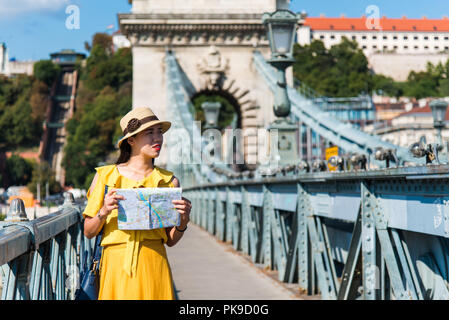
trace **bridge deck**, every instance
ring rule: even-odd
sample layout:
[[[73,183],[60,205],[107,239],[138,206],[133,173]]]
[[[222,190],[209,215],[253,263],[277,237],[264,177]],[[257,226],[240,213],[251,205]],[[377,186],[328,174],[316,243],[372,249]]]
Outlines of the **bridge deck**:
[[[283,300],[300,299],[295,293],[279,283],[237,254],[228,245],[219,242],[213,237],[196,225],[189,224],[189,227],[181,241],[176,246],[166,249],[172,270],[178,299],[183,300],[217,300],[221,299],[230,300],[238,299],[247,300]]]

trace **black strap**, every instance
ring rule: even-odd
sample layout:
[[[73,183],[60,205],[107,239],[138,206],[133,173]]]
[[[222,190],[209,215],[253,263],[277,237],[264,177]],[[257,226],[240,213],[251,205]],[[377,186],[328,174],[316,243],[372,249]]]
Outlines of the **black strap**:
[[[104,225],[101,230],[97,236],[96,237],[94,248],[93,256],[93,260],[92,261],[94,266],[96,261],[97,263],[96,265],[98,269],[99,267],[99,263],[101,258],[102,250],[101,243],[104,229]],[[104,197],[107,194],[108,190],[108,185],[105,185]]]

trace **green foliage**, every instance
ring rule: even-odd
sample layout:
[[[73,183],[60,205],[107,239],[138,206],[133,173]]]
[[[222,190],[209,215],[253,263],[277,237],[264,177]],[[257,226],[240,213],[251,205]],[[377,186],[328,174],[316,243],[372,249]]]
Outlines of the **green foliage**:
[[[236,110],[230,102],[230,101],[214,92],[206,92],[195,97],[192,102],[194,106],[195,110],[195,120],[201,121],[201,128],[204,129],[205,127],[205,121],[204,112],[201,106],[204,102],[217,102],[221,103],[221,107],[218,119],[218,126],[221,130],[226,128],[229,124],[230,125],[236,114]]]
[[[39,80],[43,82],[49,87],[50,87],[60,74],[61,70],[59,66],[51,61],[52,60],[43,60],[36,62],[34,65],[34,76]]]
[[[67,144],[64,151],[63,165],[66,170],[66,184],[88,189],[95,173],[93,169],[106,159],[109,154],[115,151],[115,143],[122,135],[119,120],[131,109],[132,77],[132,57],[130,49],[121,49],[114,53],[109,52],[108,38],[95,35],[93,45],[85,67],[81,71],[82,77],[80,83],[76,100],[77,108],[73,118],[68,122],[66,127],[68,134]]]
[[[17,155],[13,155],[6,160],[6,172],[7,176],[6,178],[8,185],[12,185],[19,186],[25,185],[31,180],[32,172],[32,166],[29,162]]]
[[[33,193],[36,198],[37,196],[37,183],[40,183],[41,197],[45,191],[45,185],[48,181],[49,185],[49,190],[50,194],[61,193],[62,189],[61,185],[56,181],[54,172],[50,166],[47,162],[40,162],[42,163],[33,162],[32,167],[32,177],[30,181],[27,186],[29,190]]]
[[[384,95],[392,97],[397,97],[403,96],[404,92],[403,91],[403,84],[399,82],[395,82],[392,78],[382,75],[374,74],[373,77],[374,87],[374,91],[378,93],[380,95]]]
[[[109,86],[116,90],[118,90],[122,84],[132,80],[132,57],[130,48],[123,48],[118,50],[113,56],[109,57],[106,50],[102,47],[96,44],[92,49],[90,57],[87,60],[87,68],[88,76],[86,79],[86,84],[90,89],[98,91],[107,86]]]
[[[294,45],[294,56],[296,61],[293,67],[294,76],[299,80],[315,90],[320,95],[336,97],[342,97],[357,96],[363,93],[367,93],[371,91],[373,87],[372,76],[368,67],[368,62],[362,51],[358,48],[356,42],[343,38],[341,43],[332,47],[330,50],[326,49],[322,41],[314,40],[310,45],[304,46]]]
[[[46,104],[42,105],[48,98],[48,94],[47,85],[33,77],[25,75],[21,75],[11,78],[0,76],[0,127],[2,130],[0,137],[0,148],[13,151],[21,147],[33,147],[38,145],[42,131],[42,120],[45,113]]]
[[[22,95],[14,105],[5,108],[4,112],[0,117],[0,128],[2,128],[3,133],[0,137],[0,145],[3,145],[7,149],[15,150],[20,147],[30,147],[38,145],[42,131],[42,125],[38,119],[33,119],[31,106],[30,105],[28,95]]]
[[[322,41],[314,40],[310,45],[304,46],[294,45],[294,51],[295,63],[293,67],[295,77],[321,95],[332,97],[344,97],[357,96],[364,93],[370,94],[374,93],[397,97],[404,96],[417,98],[449,96],[449,60],[444,64],[435,65],[428,63],[426,71],[419,72],[411,71],[406,82],[398,82],[389,77],[372,73],[368,67],[368,62],[362,51],[358,48],[356,42],[343,38],[341,43],[326,49]]]
[[[426,97],[436,97],[447,96],[449,93],[449,84],[448,80],[449,74],[449,59],[445,65],[439,62],[436,66],[430,63],[427,66],[426,71],[418,72],[411,71],[407,81],[404,85],[404,95],[417,98],[418,99]]]
[[[8,106],[14,104],[18,100],[20,96],[27,96],[31,88],[33,81],[32,77],[24,75],[20,75],[15,78],[8,78],[0,75],[0,105]],[[1,116],[1,109],[0,114]]]

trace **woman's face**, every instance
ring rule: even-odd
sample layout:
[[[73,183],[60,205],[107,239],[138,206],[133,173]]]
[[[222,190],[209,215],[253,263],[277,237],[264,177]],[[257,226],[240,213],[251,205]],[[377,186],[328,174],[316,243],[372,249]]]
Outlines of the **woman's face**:
[[[159,156],[160,152],[163,142],[162,125],[158,124],[147,129],[129,138],[128,137],[128,142],[131,146],[132,150],[132,154],[141,154],[147,157],[151,158],[155,158]]]

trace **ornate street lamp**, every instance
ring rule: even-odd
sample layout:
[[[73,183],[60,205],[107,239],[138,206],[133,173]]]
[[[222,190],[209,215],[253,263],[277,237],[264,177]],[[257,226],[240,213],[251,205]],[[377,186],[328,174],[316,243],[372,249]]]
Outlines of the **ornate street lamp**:
[[[205,119],[205,129],[217,129],[218,127],[218,119],[221,106],[221,103],[217,102],[206,102],[202,103],[201,107],[204,111]]]
[[[437,129],[437,142],[440,146],[444,148],[443,146],[442,135],[441,133],[443,128],[445,127],[445,120],[448,104],[447,102],[440,100],[435,100],[430,103],[430,109],[431,107],[434,123],[434,128]]]
[[[287,88],[285,70],[294,63],[293,52],[293,47],[297,25],[306,14],[296,14],[288,10],[278,10],[272,13],[264,13],[262,17],[262,22],[266,27],[271,50],[271,59],[267,61],[278,70],[278,86],[275,93],[275,97],[274,112],[277,117],[287,117],[290,113],[290,102],[287,93]]]
[[[205,102],[201,104],[201,108],[204,110],[205,122],[205,130],[206,128],[204,139],[209,142],[208,144],[207,151],[212,157],[219,158],[221,157],[221,134],[219,137],[214,135],[214,130],[206,130],[209,129],[219,129],[218,124],[219,113],[221,108],[221,103],[217,102]]]
[[[271,65],[277,69],[277,87],[274,94],[274,115],[279,118],[273,122],[268,128],[270,132],[270,145],[271,165],[275,164],[283,166],[295,163],[298,159],[296,147],[297,145],[296,137],[297,125],[286,119],[290,114],[291,106],[287,91],[286,74],[286,69],[294,63],[293,54],[293,47],[297,25],[302,22],[305,17],[305,13],[301,14],[296,14],[288,10],[282,9],[272,13],[264,13],[262,17],[262,22],[266,28],[271,50],[271,57],[268,61]]]

